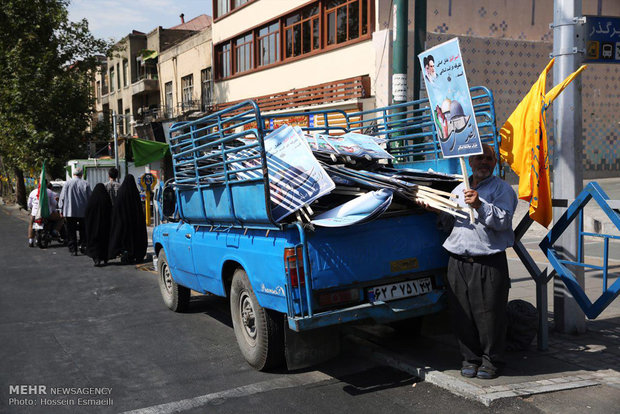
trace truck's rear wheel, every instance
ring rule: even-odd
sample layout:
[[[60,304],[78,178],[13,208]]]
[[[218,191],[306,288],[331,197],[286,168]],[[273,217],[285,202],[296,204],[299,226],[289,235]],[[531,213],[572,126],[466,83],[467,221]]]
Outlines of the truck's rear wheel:
[[[158,255],[158,260],[157,264],[159,277],[159,285],[162,297],[164,302],[169,309],[175,312],[183,312],[188,308],[190,297],[190,290],[186,287],[179,285],[173,280],[164,250],[162,248]]]
[[[231,313],[234,330],[239,347],[244,357],[251,366],[259,370],[263,370],[280,366],[284,361],[284,348],[283,321],[279,313],[265,309],[260,306],[252,289],[246,273],[243,269],[237,269],[234,274],[231,287],[230,298]]]

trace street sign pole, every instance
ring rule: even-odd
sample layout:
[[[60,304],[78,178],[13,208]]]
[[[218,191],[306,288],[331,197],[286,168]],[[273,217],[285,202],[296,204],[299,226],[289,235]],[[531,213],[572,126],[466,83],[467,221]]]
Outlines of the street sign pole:
[[[392,51],[393,55],[392,66],[392,104],[398,104],[403,103],[407,101],[407,53],[408,13],[408,0],[394,0],[393,7],[393,47]],[[401,129],[401,121],[404,116],[399,113],[404,111],[404,108],[395,108],[393,113],[392,122],[391,129]],[[394,138],[402,134],[402,131],[398,131],[391,135]],[[391,143],[390,146],[398,146],[398,143]]]
[[[554,137],[552,181],[553,198],[574,200],[583,188],[583,170],[581,158],[582,150],[582,127],[581,78],[577,77],[556,100],[553,106]],[[555,60],[553,71],[554,84],[559,83],[578,68],[582,62],[584,47],[579,28],[583,24],[580,18],[582,14],[582,0],[554,0],[553,53]],[[585,333],[585,317],[579,306],[560,280],[556,278],[554,282],[554,314],[555,326],[558,331],[566,333]],[[573,223],[563,234],[560,240],[556,243],[557,251],[562,253],[564,259],[576,262],[582,261],[577,257],[579,232],[578,223]],[[582,268],[574,268],[574,273],[580,285],[584,288],[584,274]],[[554,224],[564,212],[563,208],[554,208]]]
[[[414,21],[415,25],[414,42],[414,62],[418,55],[424,51],[426,46],[426,39],[427,23],[426,19],[427,11],[427,0],[416,0],[414,7]],[[420,64],[414,64],[413,71],[413,85],[414,89],[413,94],[413,99],[418,100],[421,98],[420,93],[422,81],[421,68]]]
[[[407,39],[408,27],[408,0],[394,0],[393,9],[394,26],[393,37],[393,69],[392,82],[393,104],[403,103],[407,101],[407,53],[408,43]]]

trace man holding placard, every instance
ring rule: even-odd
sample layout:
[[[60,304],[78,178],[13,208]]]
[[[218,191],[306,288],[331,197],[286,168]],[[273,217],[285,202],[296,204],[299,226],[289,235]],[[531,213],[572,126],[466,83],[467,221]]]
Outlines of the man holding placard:
[[[448,297],[452,316],[453,328],[458,339],[463,360],[461,372],[462,376],[486,379],[495,378],[501,365],[505,346],[506,324],[506,308],[510,283],[505,249],[514,244],[514,233],[512,229],[512,218],[517,205],[517,197],[511,186],[492,173],[497,161],[496,156],[491,146],[483,144],[483,154],[468,157],[473,174],[470,178],[470,190],[462,183],[453,190],[453,194],[459,194],[459,204],[475,208],[475,222],[443,213],[441,219],[444,223],[453,221],[452,232],[442,246],[450,253],[447,273]]]
[[[470,216],[466,218],[440,213],[440,221],[447,227],[451,227],[451,232],[443,246],[450,254],[447,275],[448,296],[454,329],[463,359],[461,374],[466,377],[476,377],[482,379],[491,379],[497,377],[505,346],[506,322],[506,308],[510,283],[505,249],[513,245],[512,217],[517,205],[517,197],[511,186],[492,174],[498,160],[492,147],[481,143],[457,37],[424,52],[418,56],[423,68],[428,56],[434,56],[436,77],[432,89],[426,80],[430,106],[443,158],[459,157],[464,181],[453,190],[460,206],[469,208]],[[467,155],[473,176],[468,177],[465,161]]]

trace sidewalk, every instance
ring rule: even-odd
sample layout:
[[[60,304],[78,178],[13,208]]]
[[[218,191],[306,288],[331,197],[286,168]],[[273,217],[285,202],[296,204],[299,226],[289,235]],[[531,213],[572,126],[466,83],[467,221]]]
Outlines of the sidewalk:
[[[4,200],[0,196],[0,212],[16,218],[26,223],[28,222],[29,212],[21,208],[16,204],[5,204]],[[140,270],[150,271],[154,271],[153,263],[154,249],[152,243],[152,234],[154,226],[147,226],[147,234],[148,240],[146,257],[144,263],[136,264],[135,267]],[[26,235],[26,224],[24,230],[24,244],[27,240]]]
[[[585,335],[575,336],[550,332],[549,349],[543,352],[536,350],[535,341],[527,351],[508,352],[506,356],[506,367],[499,378],[492,380],[471,379],[460,376],[460,360],[457,342],[452,335],[445,315],[426,321],[421,338],[404,338],[402,333],[384,325],[363,325],[349,328],[345,337],[346,346],[363,357],[402,370],[458,395],[478,401],[488,406],[494,401],[503,398],[522,396],[601,385],[605,385],[617,388],[620,394],[620,350],[618,345],[620,336],[620,317],[587,322],[588,330]],[[438,326],[442,328],[437,332]]]

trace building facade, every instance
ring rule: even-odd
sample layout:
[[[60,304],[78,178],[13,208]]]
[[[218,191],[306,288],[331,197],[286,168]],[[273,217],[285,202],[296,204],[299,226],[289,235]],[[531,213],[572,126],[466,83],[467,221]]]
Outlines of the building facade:
[[[153,117],[157,119],[175,119],[188,116],[195,113],[204,113],[213,110],[213,87],[211,26],[206,28],[162,52],[159,56],[159,70],[160,112]]]
[[[136,127],[145,121],[145,115],[158,112],[161,106],[159,72],[159,58],[160,54],[195,34],[211,22],[207,15],[203,15],[186,22],[182,19],[181,25],[166,29],[158,27],[147,34],[138,31],[134,31],[125,37],[115,45],[105,63],[101,65],[101,69],[95,79],[95,108],[100,122],[111,122],[111,114],[117,115],[117,132],[120,137],[129,137],[136,136]]]
[[[217,102],[226,104],[250,98],[258,98],[259,104],[266,110],[296,110],[329,106],[347,109],[360,109],[369,98],[375,95],[374,84],[371,80],[377,72],[375,55],[377,50],[373,40],[375,30],[375,0],[320,1],[294,0],[283,2],[257,0],[245,1],[214,1],[213,43],[214,47],[214,95]]]

